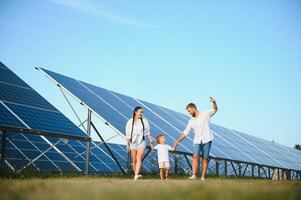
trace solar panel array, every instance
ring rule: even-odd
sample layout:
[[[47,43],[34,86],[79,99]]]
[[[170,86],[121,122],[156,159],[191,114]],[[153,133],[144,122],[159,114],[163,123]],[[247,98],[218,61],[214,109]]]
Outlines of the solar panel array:
[[[85,133],[82,131],[60,112],[28,85],[3,64],[0,61],[0,126],[10,126],[22,128],[34,129],[44,131],[52,131],[69,135],[76,135],[85,136]],[[9,133],[7,139],[5,162],[7,169],[14,171],[22,170],[25,166],[40,171],[84,171],[85,167],[85,156],[86,146],[85,142],[72,140],[67,141],[52,137],[41,136],[23,133]],[[104,149],[102,144],[98,146],[92,140],[89,170],[92,172],[118,172],[119,169],[114,161]],[[118,145],[111,144],[115,150],[120,149]],[[0,140],[2,140],[2,134],[0,131]]]
[[[144,101],[121,94],[81,81],[44,69],[42,69],[49,77],[79,100],[79,101],[92,110],[102,119],[112,125],[120,134],[124,134],[125,125],[127,121],[131,116],[134,107],[139,106],[144,108],[146,118],[149,120],[151,127],[151,132],[154,137],[160,134],[166,135],[168,145],[172,145],[184,129],[189,119],[187,115]],[[253,163],[266,166],[296,170],[301,170],[301,152],[294,149],[259,138],[213,124],[211,124],[211,131],[215,134],[210,157]],[[191,153],[192,145],[192,141],[193,133],[178,146],[179,151]]]

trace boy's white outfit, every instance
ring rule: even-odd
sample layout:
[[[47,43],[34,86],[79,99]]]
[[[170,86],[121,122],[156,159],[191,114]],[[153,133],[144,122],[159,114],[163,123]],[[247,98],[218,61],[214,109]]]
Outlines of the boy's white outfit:
[[[158,158],[159,167],[160,169],[165,168],[170,168],[169,155],[169,150],[173,149],[172,148],[172,147],[166,144],[158,144],[153,148],[157,150]]]

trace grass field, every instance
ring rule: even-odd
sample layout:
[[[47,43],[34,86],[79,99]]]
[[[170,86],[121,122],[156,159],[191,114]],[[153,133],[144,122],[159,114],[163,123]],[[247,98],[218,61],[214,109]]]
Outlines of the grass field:
[[[62,199],[69,199],[78,200],[87,199],[91,200],[96,199],[134,199],[147,200],[172,199],[176,200],[193,199],[204,199],[208,200],[213,199],[233,199],[279,199],[283,200],[294,199],[301,199],[301,182],[289,181],[275,181],[265,180],[243,179],[223,179],[213,178],[209,179],[205,182],[198,181],[190,181],[183,178],[171,179],[167,181],[161,181],[157,179],[146,179],[135,182],[130,179],[95,177],[76,177],[64,178],[48,178],[44,179],[40,178],[12,179],[0,179],[0,199],[5,200],[12,199],[16,200],[21,199],[53,200]]]

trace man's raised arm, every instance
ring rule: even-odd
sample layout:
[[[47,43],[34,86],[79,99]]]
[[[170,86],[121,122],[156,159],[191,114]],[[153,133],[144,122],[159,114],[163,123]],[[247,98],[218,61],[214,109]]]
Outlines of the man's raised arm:
[[[211,103],[212,101],[213,110],[217,112],[218,110],[218,108],[215,100],[211,95],[210,98]]]

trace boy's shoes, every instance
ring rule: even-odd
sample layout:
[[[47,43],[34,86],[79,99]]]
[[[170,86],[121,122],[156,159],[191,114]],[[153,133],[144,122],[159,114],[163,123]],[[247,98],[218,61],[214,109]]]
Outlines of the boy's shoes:
[[[200,180],[202,181],[204,181],[207,180],[203,177],[202,176]]]
[[[142,175],[135,175],[134,178],[135,181],[142,178]]]
[[[193,174],[190,178],[189,176],[189,180],[196,180],[198,178],[194,175]]]

